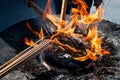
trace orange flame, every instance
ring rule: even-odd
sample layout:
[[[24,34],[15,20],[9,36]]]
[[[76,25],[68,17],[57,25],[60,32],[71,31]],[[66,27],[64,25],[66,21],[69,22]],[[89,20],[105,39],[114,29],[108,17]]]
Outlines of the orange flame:
[[[38,45],[35,43],[31,40],[29,42],[28,38],[24,38],[24,41],[26,45],[36,47]]]
[[[43,14],[43,19],[45,19],[47,14],[53,14],[51,7],[51,0],[48,0],[46,6],[46,7]]]
[[[103,56],[105,54],[110,54],[110,52],[104,49],[103,50],[101,46],[102,40],[102,39],[98,37],[97,28],[98,27],[91,27],[88,32],[88,33],[87,37],[84,38],[85,40],[90,42],[91,44],[91,49],[89,50],[90,49],[86,49],[87,55],[83,57],[79,57],[75,58],[74,59],[82,61],[84,61],[90,58],[90,59],[94,61],[97,60],[98,56],[97,58],[97,55]]]
[[[32,31],[34,34],[38,36],[42,39],[44,39],[44,35],[42,27],[40,30],[40,33],[36,31],[33,30],[30,25],[28,21],[27,20],[26,25],[30,31]]]
[[[76,52],[80,52],[82,50],[78,50],[72,47],[67,44],[64,44],[62,43],[57,39],[55,37],[54,42],[61,46],[69,48],[71,51]]]
[[[51,22],[55,25],[57,30],[56,29],[56,33],[51,36],[50,39],[51,40],[55,43],[59,45],[59,48],[63,49],[61,50],[66,50],[63,48],[67,48],[73,52],[73,53],[76,52],[80,53],[78,56],[79,57],[73,57],[75,60],[84,61],[88,59],[90,59],[94,61],[95,61],[99,58],[96,56],[100,55],[98,56],[103,56],[105,54],[110,54],[110,52],[104,49],[103,50],[101,46],[102,42],[102,38],[99,37],[97,31],[97,27],[95,26],[89,27],[90,24],[93,24],[102,20],[104,12],[103,8],[101,7],[103,6],[99,6],[96,11],[97,12],[93,14],[89,14],[87,11],[87,7],[88,8],[84,0],[73,0],[73,4],[76,4],[77,6],[77,8],[72,8],[72,10],[73,14],[69,17],[72,19],[68,24],[67,22],[69,21],[62,21],[65,22],[65,26],[64,27],[61,25],[61,21],[60,18],[54,15],[51,8],[51,0],[48,0],[46,8],[43,15],[44,20],[46,18],[50,20],[51,20]],[[90,43],[90,48],[86,48],[85,50],[87,54],[83,56],[82,54],[81,56],[81,52],[83,50],[78,50],[75,48],[67,44],[65,44],[61,42],[57,39],[57,35],[58,37],[61,33],[62,34],[67,37],[69,36],[73,36],[71,37],[78,39],[82,38],[84,44],[84,42],[86,42]],[[82,34],[75,33],[76,26],[77,27],[81,28],[81,27],[83,24],[86,31],[88,30],[87,36],[85,36],[81,33]],[[26,24],[29,29],[35,34],[41,38],[44,39],[44,34],[42,29],[41,28],[40,33],[37,32],[33,30],[30,26],[29,22],[26,23]],[[28,45],[30,45],[34,43],[35,42],[30,41],[27,39],[25,39],[25,43]]]

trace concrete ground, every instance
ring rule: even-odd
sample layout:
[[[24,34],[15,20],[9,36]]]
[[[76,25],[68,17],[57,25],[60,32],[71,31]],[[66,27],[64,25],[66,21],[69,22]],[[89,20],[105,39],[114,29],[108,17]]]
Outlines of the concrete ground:
[[[120,24],[120,0],[103,0],[104,2],[104,8],[105,10],[104,19],[108,20],[115,23]]]
[[[33,10],[27,7],[25,3],[24,4],[24,0],[1,0],[0,3],[0,11],[1,9],[0,14],[0,32],[10,26],[21,21],[31,18],[37,17],[37,16]],[[104,19],[108,20],[112,22],[114,22],[118,24],[120,24],[120,18],[119,14],[120,8],[119,9],[120,5],[120,0],[103,0],[104,2],[105,14]],[[38,5],[42,8],[44,9],[46,3],[44,2],[48,0],[38,0]],[[53,10],[54,12],[54,3],[52,3]]]

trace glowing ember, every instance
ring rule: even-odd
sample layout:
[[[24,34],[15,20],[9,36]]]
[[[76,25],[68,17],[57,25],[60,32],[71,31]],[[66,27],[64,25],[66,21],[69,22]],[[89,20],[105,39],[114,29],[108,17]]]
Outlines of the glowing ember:
[[[73,14],[69,17],[72,19],[68,24],[68,21],[64,21],[64,19],[62,22],[64,22],[65,26],[62,25],[64,24],[61,24],[61,19],[54,15],[53,14],[51,7],[50,9],[51,0],[48,0],[48,2],[46,8],[44,12],[43,17],[44,19],[48,18],[47,19],[51,20],[51,21],[55,26],[56,27],[55,34],[53,34],[50,38],[53,42],[54,43],[58,44],[61,49],[62,47],[62,50],[66,50],[63,48],[68,48],[68,49],[73,52],[72,53],[76,52],[80,54],[76,57],[73,57],[73,59],[81,61],[86,61],[84,60],[90,59],[94,61],[96,61],[98,59],[98,55],[101,56],[103,56],[105,54],[110,54],[110,52],[104,49],[103,50],[101,46],[102,40],[103,39],[99,37],[97,31],[97,26],[93,25],[93,24],[102,20],[104,11],[102,7],[102,5],[97,8],[96,13],[92,14],[89,14],[87,11],[87,6],[85,2],[83,1],[85,0],[73,0],[73,4],[75,4],[79,7],[75,8],[72,8],[72,10]],[[80,40],[81,38],[83,45],[85,41],[86,42],[90,44],[90,49],[89,47],[85,47],[85,50],[87,54],[86,55],[82,55],[81,52],[83,50],[78,50],[75,48],[69,45],[59,41],[58,36],[62,34],[64,36],[68,37],[70,36],[74,38]],[[46,38],[44,36],[43,30],[41,28],[40,32],[37,32],[33,30],[30,26],[29,22],[27,22],[26,25],[34,34],[38,36],[42,39]],[[85,31],[89,30],[88,31],[86,35],[88,36],[86,36],[81,33],[82,34],[76,33],[75,34],[75,30],[76,28],[80,28],[78,29],[84,28]],[[28,45],[31,45],[35,43],[33,41],[29,41],[26,37],[25,39],[25,43]],[[89,25],[91,24],[92,24],[90,28]]]

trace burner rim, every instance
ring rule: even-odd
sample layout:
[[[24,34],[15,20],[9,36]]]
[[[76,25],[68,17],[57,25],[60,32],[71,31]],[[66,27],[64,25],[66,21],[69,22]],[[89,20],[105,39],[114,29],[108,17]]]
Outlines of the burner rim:
[[[66,68],[62,67],[60,68],[58,66],[55,65],[55,66],[53,64],[48,63],[49,60],[46,60],[45,57],[46,57],[46,54],[44,52],[39,55],[39,60],[42,63],[43,66],[45,66],[45,68],[47,68],[49,70],[57,71],[57,72],[77,72],[77,71],[85,70],[90,68],[93,67],[93,66],[95,62],[89,59],[88,59],[88,64],[86,64],[86,61],[83,61],[84,63],[82,63],[80,64],[79,62],[81,62],[81,61],[77,61],[77,60],[72,59],[73,61],[72,64],[74,61],[77,61],[79,64],[76,65],[83,65],[85,63],[86,65],[82,67],[79,67],[75,69],[75,68],[73,70],[71,66],[66,67]],[[55,55],[52,55],[48,57],[47,55],[47,58],[51,57],[50,58]],[[58,65],[61,65],[58,63]],[[61,59],[63,59],[62,57]],[[57,57],[59,59],[59,58]],[[50,53],[49,53],[50,54]],[[47,54],[48,55],[48,54]],[[55,56],[56,57],[56,56]],[[67,59],[66,59],[67,60]],[[55,60],[54,60],[55,61]],[[57,61],[56,61],[57,62]],[[62,62],[62,61],[61,62]],[[69,64],[69,63],[68,64]]]

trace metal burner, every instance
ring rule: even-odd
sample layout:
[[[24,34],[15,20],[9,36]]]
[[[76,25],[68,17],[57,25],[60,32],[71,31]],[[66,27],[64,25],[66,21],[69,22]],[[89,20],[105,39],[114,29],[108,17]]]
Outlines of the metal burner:
[[[48,51],[48,52],[41,53],[39,56],[39,59],[44,66],[49,70],[53,70],[59,72],[74,72],[86,69],[90,69],[88,68],[93,67],[93,63],[95,63],[93,61],[89,59],[85,61],[79,61],[75,60],[70,57],[63,57],[65,56],[61,57],[58,55],[58,56]]]

